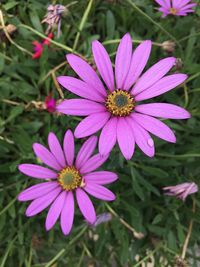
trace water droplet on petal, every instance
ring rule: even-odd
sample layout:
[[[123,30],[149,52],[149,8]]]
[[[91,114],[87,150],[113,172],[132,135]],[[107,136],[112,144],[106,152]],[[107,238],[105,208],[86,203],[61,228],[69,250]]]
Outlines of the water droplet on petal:
[[[151,138],[147,140],[148,145],[151,147],[155,146],[154,145],[154,143],[153,138],[152,140]]]

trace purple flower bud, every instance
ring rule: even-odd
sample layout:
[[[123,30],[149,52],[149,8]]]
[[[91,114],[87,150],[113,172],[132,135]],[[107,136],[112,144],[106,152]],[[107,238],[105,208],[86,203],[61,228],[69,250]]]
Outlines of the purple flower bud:
[[[177,198],[183,200],[184,202],[188,195],[195,193],[198,191],[198,186],[193,182],[188,182],[180,184],[174,186],[164,187],[163,190],[165,191],[164,195],[175,196]]]

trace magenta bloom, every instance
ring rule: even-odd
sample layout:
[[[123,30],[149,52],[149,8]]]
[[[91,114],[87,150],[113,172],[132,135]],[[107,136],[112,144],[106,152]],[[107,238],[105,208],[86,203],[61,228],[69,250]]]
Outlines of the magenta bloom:
[[[70,232],[73,224],[74,216],[74,193],[76,197],[79,209],[87,221],[91,224],[95,223],[96,219],[96,215],[94,207],[87,193],[99,199],[107,201],[112,201],[115,199],[115,195],[109,190],[102,185],[116,181],[117,177],[115,173],[107,171],[94,171],[104,163],[107,159],[109,155],[103,156],[99,154],[92,155],[96,146],[97,141],[97,137],[92,136],[83,144],[78,153],[75,160],[74,155],[75,149],[74,144],[74,138],[72,133],[69,129],[64,136],[63,149],[54,133],[49,133],[48,140],[49,150],[42,145],[37,143],[33,144],[33,149],[37,157],[44,163],[50,167],[48,168],[33,164],[23,164],[19,165],[19,170],[24,174],[32,177],[46,180],[45,182],[32,186],[28,188],[19,194],[18,199],[20,201],[32,201],[26,211],[26,215],[29,217],[36,215],[51,205],[46,218],[46,230],[50,230],[54,225],[60,216],[61,229],[66,236]]]
[[[52,98],[51,94],[49,95],[45,98],[45,106],[48,112],[53,113],[56,109],[56,100]]]
[[[175,186],[164,187],[163,190],[166,191],[165,194],[170,196],[174,196],[181,200],[185,201],[188,195],[198,192],[198,186],[193,182],[189,182],[185,183],[179,184]]]
[[[34,47],[33,50],[34,50],[34,54],[32,56],[33,60],[34,59],[40,58],[42,54],[44,49],[44,45],[50,46],[50,41],[48,39],[44,39],[42,43],[41,43],[37,41],[33,41],[32,43]],[[47,37],[51,39],[53,38],[53,33],[49,33]]]
[[[78,138],[89,136],[102,129],[99,141],[99,150],[100,154],[105,155],[109,153],[117,142],[125,158],[130,159],[134,152],[135,142],[144,153],[150,157],[154,157],[154,143],[149,132],[169,142],[175,142],[176,140],[174,133],[168,126],[154,117],[158,117],[172,119],[185,119],[190,117],[190,114],[184,109],[175,105],[164,103],[139,104],[140,101],[146,100],[160,95],[170,90],[183,83],[188,76],[184,74],[172,74],[165,76],[174,65],[177,60],[173,57],[169,57],[161,60],[141,75],[145,67],[149,57],[151,49],[151,41],[144,41],[132,52],[132,41],[130,35],[126,34],[122,39],[118,47],[115,62],[115,77],[113,70],[111,61],[105,49],[99,41],[93,41],[92,48],[94,59],[99,72],[104,82],[104,84],[90,65],[78,56],[71,54],[67,55],[68,62],[81,79],[65,76],[61,76],[57,78],[59,83],[65,88],[84,99],[73,99],[65,100],[57,106],[57,111],[69,115],[88,116],[81,121],[75,130],[75,136]]]
[[[187,13],[191,13],[195,11],[192,8],[197,5],[196,3],[192,2],[190,1],[192,0],[155,0],[160,6],[161,7],[157,9],[164,14],[162,14],[162,17],[166,17],[167,15],[182,16],[187,16]]]

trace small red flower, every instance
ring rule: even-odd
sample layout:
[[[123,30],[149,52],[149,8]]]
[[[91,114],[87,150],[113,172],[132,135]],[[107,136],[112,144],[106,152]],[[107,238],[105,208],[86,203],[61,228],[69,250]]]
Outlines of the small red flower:
[[[53,113],[55,111],[56,107],[56,100],[51,97],[53,96],[50,95],[46,97],[45,100],[45,106],[48,112]]]
[[[34,47],[33,50],[34,48],[34,53],[32,57],[34,59],[39,58],[42,54],[44,46],[45,45],[49,46],[50,45],[50,41],[46,38],[47,39],[43,39],[45,40],[41,43],[37,41],[33,41],[32,43]],[[47,37],[51,39],[53,38],[53,33],[49,33]]]

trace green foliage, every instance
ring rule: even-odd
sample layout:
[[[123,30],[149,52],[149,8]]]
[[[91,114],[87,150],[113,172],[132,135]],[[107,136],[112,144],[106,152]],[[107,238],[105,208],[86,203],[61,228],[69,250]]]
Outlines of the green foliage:
[[[200,60],[199,56],[200,46],[199,24],[200,8],[195,14],[184,17],[168,17],[162,20],[154,2],[149,0],[144,1],[124,0],[113,1],[99,0],[93,1],[79,0],[69,7],[69,12],[62,20],[62,33],[49,48],[46,48],[41,58],[33,60],[31,56],[33,40],[41,41],[46,28],[46,24],[41,24],[49,1],[24,0],[20,1],[7,0],[1,2],[5,25],[12,24],[18,29],[10,35],[14,43],[11,44],[0,29],[0,99],[1,103],[0,120],[0,224],[0,267],[19,266],[23,267],[66,266],[74,267],[79,266],[144,266],[137,264],[136,255],[144,262],[154,260],[156,266],[172,266],[175,255],[180,255],[191,218],[194,220],[193,231],[191,235],[187,257],[194,266],[199,266],[194,246],[199,246],[200,222],[198,193],[193,197],[196,204],[196,213],[192,213],[192,197],[188,198],[185,203],[163,195],[161,187],[180,183],[189,180],[199,184],[200,166],[199,162],[200,104],[199,100],[200,88]],[[63,236],[58,223],[49,233],[44,230],[45,213],[28,219],[24,214],[27,203],[18,203],[16,196],[27,186],[36,182],[18,173],[17,164],[24,162],[34,163],[36,160],[32,151],[32,144],[37,141],[46,144],[48,132],[54,131],[61,140],[67,128],[75,129],[80,118],[70,116],[59,116],[36,108],[34,102],[43,101],[51,91],[55,99],[61,99],[51,74],[53,69],[55,75],[75,75],[65,63],[59,69],[54,69],[65,60],[65,55],[76,46],[76,52],[86,57],[92,64],[91,49],[91,40],[98,39],[103,42],[110,41],[105,45],[113,60],[117,45],[116,40],[129,31],[137,47],[138,40],[151,39],[155,44],[148,64],[149,66],[168,55],[159,44],[172,39],[177,43],[173,55],[181,59],[183,63],[182,72],[190,75],[186,85],[159,97],[158,101],[169,102],[185,107],[193,115],[190,120],[165,121],[176,132],[177,144],[170,144],[153,137],[156,144],[156,154],[153,159],[147,158],[137,147],[134,157],[128,162],[123,159],[116,147],[112,152],[110,158],[104,166],[105,170],[113,170],[119,174],[119,180],[109,187],[117,194],[117,200],[107,206],[102,202],[93,199],[98,214],[104,212],[113,212],[113,219],[109,222],[98,226],[94,229],[87,226],[77,208],[74,227],[70,236]],[[134,238],[134,231],[144,233],[144,239]],[[53,1],[67,6],[71,0]],[[65,98],[73,96],[65,91]],[[89,1],[93,5],[87,10]]]

